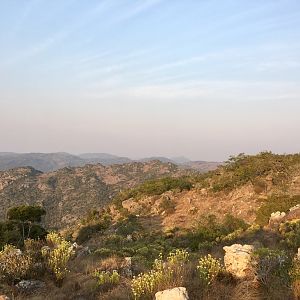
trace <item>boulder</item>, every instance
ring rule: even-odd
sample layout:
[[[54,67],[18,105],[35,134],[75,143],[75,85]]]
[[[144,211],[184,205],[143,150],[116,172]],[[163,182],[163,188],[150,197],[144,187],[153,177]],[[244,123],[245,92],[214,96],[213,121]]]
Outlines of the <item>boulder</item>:
[[[222,247],[225,251],[224,262],[226,270],[235,276],[239,278],[243,278],[247,276],[249,274],[249,270],[251,270],[252,262],[252,255],[254,248],[255,247],[251,245],[247,245],[233,244],[234,245]]]
[[[286,213],[285,212],[281,212],[277,211],[277,212],[272,213],[269,220],[269,227],[273,229],[278,229],[280,224],[284,219],[286,217]]]
[[[186,288],[182,287],[177,287],[175,288],[166,290],[158,292],[155,295],[155,299],[158,300],[188,300],[189,298],[187,293]]]
[[[16,286],[18,289],[24,292],[27,292],[37,290],[42,288],[45,287],[45,283],[41,281],[37,280],[21,280]]]

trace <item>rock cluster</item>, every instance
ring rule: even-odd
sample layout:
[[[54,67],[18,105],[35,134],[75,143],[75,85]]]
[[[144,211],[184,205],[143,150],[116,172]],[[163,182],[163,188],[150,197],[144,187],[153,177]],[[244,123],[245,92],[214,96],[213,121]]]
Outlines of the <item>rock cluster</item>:
[[[280,224],[284,219],[286,217],[286,213],[284,212],[277,211],[277,212],[272,213],[269,220],[269,227],[272,229],[278,229],[278,228]]]
[[[245,277],[249,274],[249,270],[251,270],[252,262],[252,255],[254,248],[255,247],[251,245],[247,245],[233,244],[234,245],[222,247],[225,251],[224,262],[226,270],[234,275],[239,278],[241,278]]]
[[[16,286],[18,289],[25,292],[37,290],[42,288],[45,287],[45,283],[41,281],[37,280],[21,280]]]
[[[189,298],[187,293],[186,288],[182,287],[177,287],[175,288],[166,290],[158,292],[155,295],[155,299],[158,300],[188,300]]]

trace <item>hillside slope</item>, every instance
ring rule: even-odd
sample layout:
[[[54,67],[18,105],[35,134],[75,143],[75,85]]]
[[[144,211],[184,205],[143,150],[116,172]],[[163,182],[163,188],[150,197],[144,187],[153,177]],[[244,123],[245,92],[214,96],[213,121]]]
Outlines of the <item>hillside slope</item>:
[[[221,220],[226,214],[230,214],[249,223],[258,222],[265,222],[272,212],[283,209],[287,210],[292,206],[298,204],[297,200],[300,193],[300,155],[276,155],[268,152],[253,156],[241,155],[237,157],[232,157],[224,166],[220,166],[217,170],[192,178],[193,186],[190,190],[169,190],[159,194],[153,195],[145,193],[128,193],[129,197],[122,197],[122,207],[127,210],[129,214],[138,215],[145,227],[167,230],[175,227],[182,228],[192,228],[205,215],[214,214]],[[118,218],[117,209],[112,208]]]
[[[61,228],[69,224],[74,224],[78,220],[84,217],[86,213],[95,208],[99,208],[108,203],[115,194],[122,189],[132,187],[148,179],[167,176],[178,176],[188,172],[179,169],[175,165],[168,163],[165,164],[158,161],[154,161],[147,163],[134,163],[119,165],[115,165],[106,167],[101,165],[87,165],[83,167],[70,168],[66,168],[50,173],[43,173],[34,169],[29,167],[0,172],[0,219],[3,219],[8,208],[14,206],[22,204],[40,204],[46,209],[47,213],[45,220],[46,227],[52,227]]]

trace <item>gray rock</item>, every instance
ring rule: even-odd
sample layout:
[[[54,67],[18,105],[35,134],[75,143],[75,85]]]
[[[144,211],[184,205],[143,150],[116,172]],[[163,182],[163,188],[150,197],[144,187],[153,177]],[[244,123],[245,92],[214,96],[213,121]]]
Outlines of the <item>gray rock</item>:
[[[40,289],[44,287],[45,287],[45,283],[41,281],[37,280],[21,280],[16,286],[19,290],[26,291],[32,291]]]

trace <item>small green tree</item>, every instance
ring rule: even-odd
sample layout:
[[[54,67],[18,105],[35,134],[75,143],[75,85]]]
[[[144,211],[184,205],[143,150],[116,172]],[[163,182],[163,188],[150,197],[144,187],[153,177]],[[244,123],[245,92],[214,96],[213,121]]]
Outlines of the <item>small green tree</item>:
[[[30,237],[31,231],[33,228],[34,230],[34,237],[37,237],[42,236],[46,234],[45,230],[40,226],[35,223],[40,223],[42,219],[42,216],[46,214],[46,212],[42,207],[38,206],[34,206],[20,205],[22,206],[17,206],[9,209],[7,213],[7,217],[9,220],[17,222],[21,226],[23,243],[25,239]]]

